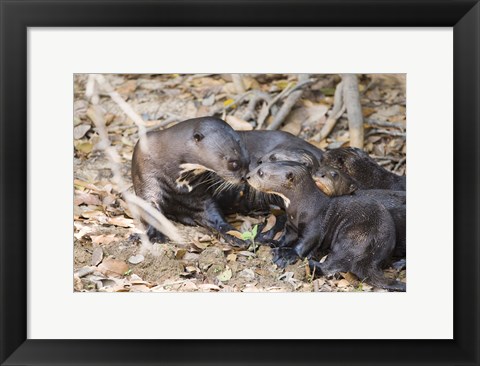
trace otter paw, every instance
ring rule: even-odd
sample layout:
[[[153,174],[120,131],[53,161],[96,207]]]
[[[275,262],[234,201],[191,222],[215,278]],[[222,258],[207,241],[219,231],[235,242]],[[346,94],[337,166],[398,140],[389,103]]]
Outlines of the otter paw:
[[[225,235],[224,238],[228,244],[234,247],[243,248],[247,248],[251,245],[251,241],[245,241],[230,235]]]
[[[141,236],[137,233],[134,233],[130,235],[128,239],[130,241],[136,242],[141,240]]]
[[[279,247],[281,248],[276,248],[272,250],[273,254],[273,260],[275,264],[281,268],[285,268],[287,265],[295,263],[299,258],[296,252],[291,248]]]
[[[152,243],[165,243],[168,239],[166,236],[151,226],[150,226],[147,231],[147,233],[146,233],[149,239]]]
[[[255,241],[261,244],[267,245],[269,246],[278,247],[278,240],[274,240],[273,237],[273,235],[268,235],[268,231],[267,233],[261,233],[256,236]]]
[[[269,246],[267,247],[273,248],[277,248],[281,245],[280,244],[277,240],[269,239],[265,239],[265,238],[262,240],[255,240],[256,243],[260,243],[262,245]]]

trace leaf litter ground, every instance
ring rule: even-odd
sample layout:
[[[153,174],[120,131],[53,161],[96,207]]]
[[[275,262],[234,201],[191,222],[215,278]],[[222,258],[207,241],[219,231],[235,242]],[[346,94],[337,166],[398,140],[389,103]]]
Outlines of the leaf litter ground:
[[[313,292],[383,291],[363,283],[350,273],[343,273],[327,278],[316,278],[302,260],[281,270],[273,262],[270,248],[261,246],[252,251],[232,248],[206,229],[175,224],[188,240],[186,246],[173,243],[155,244],[147,251],[139,241],[132,239],[132,234],[139,233],[139,226],[112,182],[112,172],[108,161],[98,145],[100,139],[93,122],[96,112],[85,97],[88,75],[76,75],[74,82],[75,89],[74,114],[74,291],[131,292]],[[189,118],[216,114],[238,129],[253,129],[260,114],[265,115],[265,104],[253,105],[241,96],[250,93],[274,97],[296,81],[296,75],[244,75],[243,80],[243,91],[239,92],[230,75],[170,75],[106,75],[107,80],[146,122],[150,129],[163,128]],[[406,122],[405,75],[377,75],[361,75],[359,79],[365,126],[365,149],[378,163],[400,175],[406,174]],[[282,129],[308,140],[320,130],[332,105],[336,85],[340,80],[337,75],[311,75],[315,82],[304,89],[302,97],[285,119]],[[96,97],[108,127],[109,139],[121,157],[121,172],[125,180],[131,184],[130,169],[132,150],[139,136],[136,126],[108,96],[100,93]],[[324,150],[349,145],[348,122],[344,113],[328,137],[314,144]],[[273,217],[248,217],[237,215],[228,218],[241,233],[250,230],[257,224]],[[387,268],[384,275],[406,281],[406,271]],[[273,115],[279,109],[274,104],[269,112]],[[270,115],[264,120],[267,126],[274,117]]]

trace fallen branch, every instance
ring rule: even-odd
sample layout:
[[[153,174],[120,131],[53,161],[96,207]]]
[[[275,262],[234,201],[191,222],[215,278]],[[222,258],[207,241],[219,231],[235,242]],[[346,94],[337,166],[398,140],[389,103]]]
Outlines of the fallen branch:
[[[406,162],[406,157],[403,157],[403,158],[399,160],[397,164],[395,166],[393,170],[395,171],[393,172],[397,172],[402,165],[403,164]]]
[[[267,103],[270,102],[271,98],[269,94],[258,90],[253,90],[251,96],[250,100],[248,104],[247,109],[243,116],[244,121],[248,121],[254,117],[256,107],[259,101],[263,100],[267,102]]]
[[[320,132],[313,136],[311,140],[318,142],[326,138],[330,133],[333,129],[338,119],[342,116],[346,109],[343,99],[343,82],[339,82],[335,90],[333,108],[328,117]]]
[[[404,129],[405,131],[405,125],[401,124],[403,123],[398,123],[382,121],[374,120],[370,119],[366,119],[366,122],[368,125],[380,127],[386,127],[397,128],[403,131]]]
[[[245,86],[243,80],[242,74],[232,74],[232,79],[236,89],[237,93],[241,94],[244,93],[245,93]]]
[[[366,135],[366,137],[377,134],[384,134],[396,137],[406,137],[406,133],[402,132],[386,130],[382,129],[372,129],[374,130],[370,130]]]
[[[247,97],[251,94],[251,91],[249,91],[235,98],[232,103],[231,103],[226,106],[222,106],[217,108],[213,111],[212,112],[211,111],[212,115],[220,114],[227,111],[228,110],[235,107],[241,103]]]
[[[294,87],[286,93],[287,98],[278,112],[275,117],[271,124],[267,128],[267,130],[275,130],[279,128],[294,106],[300,98],[303,93],[302,87],[307,84],[313,82],[309,80],[309,74],[300,74],[298,78],[299,84]]]
[[[98,106],[93,106],[95,114],[93,121],[96,126],[100,137],[100,141],[98,145],[105,153],[108,159],[113,175],[113,181],[117,186],[120,193],[121,193],[136,219],[142,218],[156,229],[163,233],[171,239],[178,242],[183,243],[184,241],[182,237],[176,228],[166,217],[144,200],[128,192],[129,187],[123,179],[120,166],[121,159],[117,151],[110,143],[103,113]],[[143,132],[143,141],[146,141],[144,122],[122,98],[113,90],[102,75],[95,75],[97,81],[104,89],[108,91],[113,100],[120,106],[125,113],[133,113],[131,119],[136,123],[139,128],[139,133]],[[143,247],[151,250],[152,246],[143,229],[141,236]],[[143,214],[139,213],[137,207],[142,210]],[[142,142],[142,135],[139,141]],[[149,148],[144,144],[145,148]]]
[[[107,93],[111,98],[122,110],[137,126],[138,128],[140,139],[140,146],[143,151],[148,151],[148,148],[146,136],[146,125],[144,121],[122,97],[113,88],[107,81],[103,75],[99,74],[92,74],[95,80]]]
[[[357,75],[355,74],[344,74],[342,75],[344,98],[344,102],[346,107],[348,118],[350,138],[350,146],[363,149],[364,141],[363,115],[360,100]]]

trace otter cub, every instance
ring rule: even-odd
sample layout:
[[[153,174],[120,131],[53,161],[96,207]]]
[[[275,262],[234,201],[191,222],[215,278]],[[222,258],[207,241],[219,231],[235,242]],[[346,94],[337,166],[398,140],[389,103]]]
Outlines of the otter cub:
[[[135,193],[155,207],[170,219],[188,225],[198,225],[216,230],[232,244],[245,247],[246,243],[225,233],[233,229],[226,221],[214,195],[216,188],[240,184],[247,172],[249,163],[249,156],[243,142],[237,132],[221,119],[210,117],[187,120],[167,129],[148,133],[145,140],[137,142],[132,156],[132,177]],[[166,237],[148,224],[147,233],[151,240],[164,241]]]
[[[281,267],[294,262],[299,258],[309,257],[315,249],[329,249],[329,255],[323,263],[311,260],[310,263],[320,274],[327,275],[342,271],[355,273],[361,280],[366,280],[375,286],[397,291],[406,291],[406,285],[402,282],[386,279],[381,269],[389,259],[395,246],[395,229],[392,217],[383,205],[361,197],[345,196],[330,198],[318,189],[306,167],[294,162],[279,162],[275,163],[264,163],[247,175],[247,182],[254,188],[264,192],[275,194],[284,199],[288,218],[285,235],[281,242],[281,247],[274,249],[274,262]]]
[[[323,166],[316,171],[314,178],[316,184],[319,189],[328,196],[333,197],[352,194],[357,197],[363,197],[380,203],[385,206],[390,213],[394,221],[396,230],[396,245],[393,256],[396,257],[406,257],[406,191],[383,190],[379,189],[365,190],[358,190],[354,180],[350,177],[334,168],[327,166]]]
[[[376,163],[367,153],[360,149],[356,148],[338,148],[324,152],[321,161],[321,165],[327,165],[337,169],[353,178],[359,189],[388,189],[406,191],[406,180],[405,176],[399,176],[387,170]]]
[[[265,162],[290,161],[296,162],[303,165],[313,174],[319,169],[319,162],[317,157],[309,151],[301,148],[290,148],[278,148],[268,153],[258,160],[257,164],[259,165]]]

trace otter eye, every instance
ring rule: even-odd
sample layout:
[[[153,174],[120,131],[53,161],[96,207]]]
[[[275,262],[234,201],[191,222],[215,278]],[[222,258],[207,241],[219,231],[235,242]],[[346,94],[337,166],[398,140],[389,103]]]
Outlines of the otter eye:
[[[310,166],[309,165],[307,162],[303,162],[302,165],[306,167]]]
[[[258,160],[257,163],[258,165],[262,164],[262,160]]]
[[[331,171],[330,174],[332,177],[333,178],[337,178],[338,174],[337,172],[333,171]]]
[[[204,137],[204,135],[200,133],[197,132],[193,134],[195,135],[193,136],[196,142],[197,142],[201,141]]]
[[[271,161],[276,161],[277,159],[275,155],[273,153],[272,156],[271,154],[269,158],[270,160]]]
[[[228,169],[231,171],[235,171],[239,169],[240,167],[240,165],[238,161],[236,160],[231,160],[233,161],[229,161],[227,165],[228,165]]]
[[[293,174],[292,172],[288,172],[286,175],[286,178],[291,181],[293,180]]]

